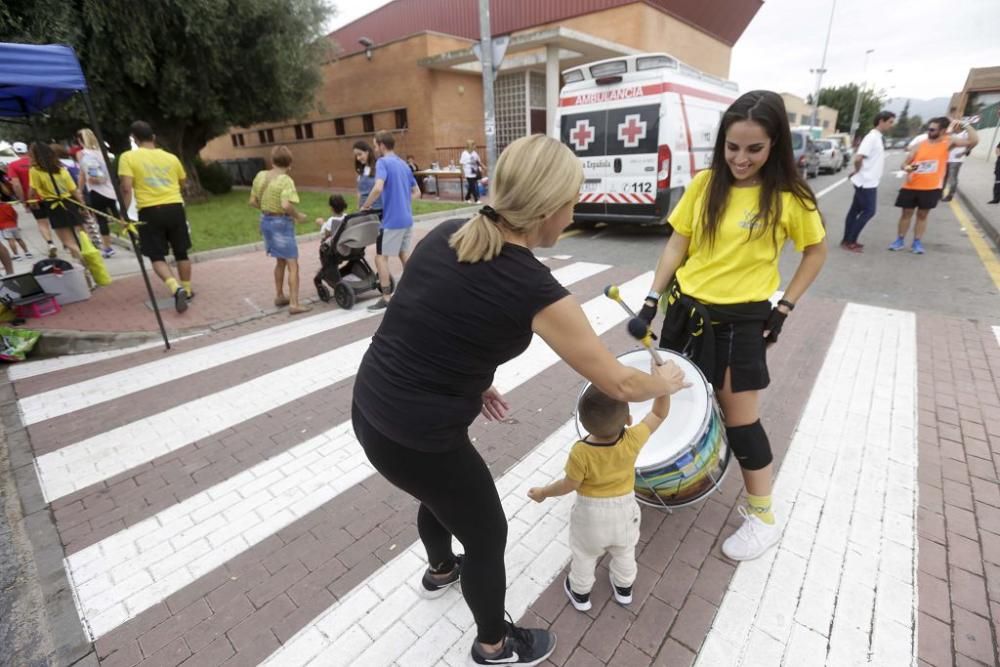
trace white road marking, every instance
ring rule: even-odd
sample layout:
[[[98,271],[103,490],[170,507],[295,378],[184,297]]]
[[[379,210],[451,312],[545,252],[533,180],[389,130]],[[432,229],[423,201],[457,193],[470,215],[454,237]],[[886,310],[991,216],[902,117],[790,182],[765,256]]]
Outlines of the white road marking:
[[[849,180],[846,176],[840,180],[825,188],[819,192],[815,194],[817,199],[821,198],[841,185]]]
[[[366,338],[272,372],[240,384],[91,437],[38,457],[35,462],[43,492],[48,502],[96,483],[231,427],[354,375],[371,339]],[[607,264],[576,263],[552,272],[564,285],[607,270]],[[245,344],[242,337],[228,342],[233,348],[242,349]],[[222,349],[215,352],[221,356],[226,352]]]
[[[325,503],[375,472],[354,437],[351,422],[345,422],[323,434],[288,450],[66,558],[66,564],[81,617],[93,639],[101,636],[148,608]],[[537,336],[522,355],[498,368],[494,384],[503,392],[513,390],[558,362],[560,358]],[[596,332],[603,333],[624,319],[616,304],[601,295],[582,306]],[[621,286],[623,296],[639,300],[653,275],[649,272]],[[343,357],[344,347],[333,352]],[[363,349],[349,356],[363,355]]]
[[[763,664],[762,651],[778,656],[768,664],[848,664],[907,665],[916,663],[916,578],[915,508],[917,503],[916,340],[914,314],[849,303],[845,311],[779,473],[774,489],[775,503],[786,525],[780,544],[757,560],[740,563],[698,656],[697,667]]]

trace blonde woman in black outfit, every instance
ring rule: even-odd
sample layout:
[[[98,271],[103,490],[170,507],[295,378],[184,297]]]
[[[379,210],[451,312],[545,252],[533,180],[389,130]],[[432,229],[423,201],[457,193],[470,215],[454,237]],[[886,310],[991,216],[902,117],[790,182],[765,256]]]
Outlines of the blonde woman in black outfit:
[[[520,628],[504,619],[506,521],[492,475],[468,438],[468,428],[480,413],[497,421],[507,414],[508,404],[491,384],[497,367],[522,353],[536,333],[573,368],[607,394],[621,400],[641,401],[674,393],[683,386],[683,373],[671,363],[651,375],[621,365],[595,334],[578,303],[530,250],[553,245],[570,222],[582,179],[579,161],[567,147],[543,135],[533,135],[513,142],[498,160],[493,203],[467,222],[443,223],[419,243],[357,374],[352,415],[355,432],[373,466],[393,484],[419,499],[418,528],[430,564],[421,584],[428,597],[438,595],[461,578],[463,593],[478,626],[471,652],[475,664],[536,665],[555,648],[555,635],[545,630]],[[452,535],[464,545],[464,557],[451,552]]]

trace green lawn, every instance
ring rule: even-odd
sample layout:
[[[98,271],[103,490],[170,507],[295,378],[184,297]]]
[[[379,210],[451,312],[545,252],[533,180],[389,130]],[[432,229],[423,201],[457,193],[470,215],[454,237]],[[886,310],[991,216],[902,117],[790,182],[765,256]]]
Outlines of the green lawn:
[[[253,243],[261,240],[258,229],[259,211],[248,206],[249,191],[235,190],[227,194],[212,196],[207,202],[187,204],[186,209],[191,226],[193,250],[202,251]],[[301,203],[298,208],[309,216],[307,222],[296,224],[296,234],[302,234],[319,231],[314,218],[329,217],[328,194],[313,192],[300,192]],[[457,208],[466,205],[460,203],[416,200],[412,202],[414,215]],[[356,195],[344,195],[348,205],[348,211],[357,210]]]

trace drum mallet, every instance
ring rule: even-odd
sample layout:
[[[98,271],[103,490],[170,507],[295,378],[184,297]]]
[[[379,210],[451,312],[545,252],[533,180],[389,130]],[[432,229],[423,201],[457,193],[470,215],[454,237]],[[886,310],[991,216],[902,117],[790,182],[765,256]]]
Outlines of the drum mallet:
[[[664,361],[653,346],[651,330],[644,320],[638,317],[634,317],[628,321],[628,332],[635,338],[648,350],[657,366],[663,365]]]
[[[617,302],[626,312],[630,317],[635,318],[637,317],[636,313],[622,300],[618,286],[613,284],[607,286],[604,290],[605,296]]]

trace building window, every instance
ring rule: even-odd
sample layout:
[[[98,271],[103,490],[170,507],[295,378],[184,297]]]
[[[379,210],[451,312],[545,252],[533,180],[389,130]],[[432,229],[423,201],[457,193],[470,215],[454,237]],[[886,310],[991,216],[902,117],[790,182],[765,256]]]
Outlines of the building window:
[[[335,135],[341,136],[345,134],[345,126],[343,118],[338,118],[334,120],[335,130]]]
[[[363,131],[366,133],[371,133],[375,131],[374,126],[373,114],[365,114],[362,116],[363,126]]]
[[[313,127],[312,123],[307,123],[303,125],[305,137],[307,139],[313,139],[314,137],[313,131]]]
[[[408,125],[407,117],[407,113],[406,109],[397,109],[395,112],[395,129],[407,129]]]
[[[790,124],[795,124],[797,121],[797,117],[796,113],[792,112],[788,112],[788,120]]]
[[[244,134],[240,133],[236,135],[236,136],[238,143],[241,147],[245,145]]]
[[[267,142],[267,136],[265,131],[263,130],[259,130],[258,133],[259,138],[259,142],[262,144],[266,144]]]
[[[294,126],[295,138],[299,140],[303,139],[303,128],[301,124],[297,124]]]
[[[267,143],[273,143],[275,142],[273,129],[267,129],[266,131]]]
[[[231,135],[231,139],[233,147],[237,147],[239,145],[238,143],[238,139],[236,134],[232,134],[234,135]]]
[[[824,119],[823,124],[824,129],[828,129],[830,125],[830,124],[829,120],[825,120]]]

